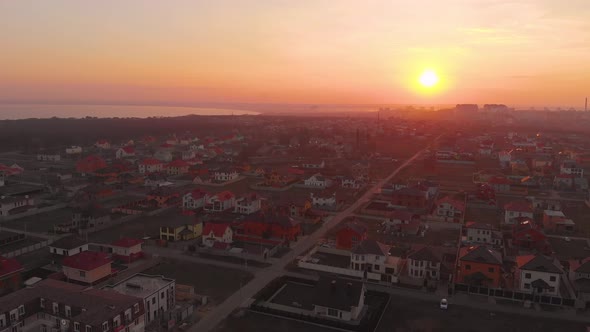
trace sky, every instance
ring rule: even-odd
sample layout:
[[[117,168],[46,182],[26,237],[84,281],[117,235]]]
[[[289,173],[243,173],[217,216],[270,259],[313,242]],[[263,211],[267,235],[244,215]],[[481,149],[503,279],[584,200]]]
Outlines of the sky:
[[[381,104],[387,103],[412,104],[502,103],[514,105],[558,105],[579,107],[590,90],[590,1],[586,0],[314,0],[125,0],[50,0],[2,0],[0,6],[0,102],[136,103],[140,104],[218,102],[278,103]],[[440,79],[436,86],[428,88],[419,85],[419,75],[425,70],[433,70]]]

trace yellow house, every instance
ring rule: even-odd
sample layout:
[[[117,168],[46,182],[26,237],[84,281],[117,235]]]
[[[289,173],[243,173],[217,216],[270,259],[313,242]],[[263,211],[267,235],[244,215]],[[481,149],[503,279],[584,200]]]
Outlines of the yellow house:
[[[166,224],[160,226],[160,239],[170,241],[186,241],[199,238],[202,234],[203,226],[201,221],[197,221],[195,215],[187,216],[181,215],[171,220],[166,222]]]

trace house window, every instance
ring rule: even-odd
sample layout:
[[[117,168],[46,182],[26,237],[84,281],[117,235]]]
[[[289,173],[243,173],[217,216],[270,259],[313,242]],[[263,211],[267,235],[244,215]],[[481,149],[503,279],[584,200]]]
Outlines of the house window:
[[[75,332],[79,332],[80,330],[80,323],[78,322],[74,322],[74,330]]]
[[[555,282],[556,281],[556,277],[554,276],[550,276],[550,281]]]
[[[379,271],[380,267],[379,265],[375,264],[374,267],[375,270],[378,271]]]
[[[339,311],[335,309],[329,308],[328,307],[327,314],[328,316],[339,317]]]
[[[139,313],[139,305],[137,302],[135,305],[134,303],[133,310],[134,308],[134,313]]]
[[[21,316],[25,314],[25,309],[24,305],[20,305],[18,308],[19,315],[21,315]]]
[[[108,331],[109,327],[108,324],[109,326],[108,322],[104,322],[102,325],[102,331],[104,332]]]
[[[69,306],[65,306],[65,316],[67,317],[71,317],[71,308]]]
[[[526,273],[525,275],[525,279],[530,279],[531,277],[531,273]]]
[[[488,268],[488,272],[493,273],[494,272],[494,268],[493,267],[489,267],[491,268]]]
[[[92,327],[88,325],[86,325],[85,330],[85,332],[92,332]]]
[[[53,313],[56,314],[58,313],[59,309],[58,303],[53,302]]]
[[[525,283],[524,286],[525,289],[530,289],[531,286],[530,283]]]
[[[156,302],[156,297],[153,297],[152,300],[152,304],[155,304]]]
[[[79,271],[79,276],[83,278],[87,277],[86,276],[86,275],[85,271]]]
[[[467,270],[471,270],[471,266],[468,264],[466,265],[465,266],[466,271]]]
[[[165,294],[163,291],[161,294],[161,298],[163,299],[165,295]]]
[[[40,306],[41,308],[45,308],[45,300],[44,298],[40,298]]]

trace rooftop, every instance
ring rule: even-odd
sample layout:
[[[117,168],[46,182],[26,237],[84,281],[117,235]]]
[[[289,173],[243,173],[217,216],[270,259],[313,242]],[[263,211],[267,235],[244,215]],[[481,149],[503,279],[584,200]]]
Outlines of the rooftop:
[[[313,304],[319,306],[337,309],[345,311],[350,311],[352,306],[358,306],[363,286],[362,282],[337,278],[321,277],[314,288]]]
[[[111,263],[111,259],[106,253],[89,251],[84,251],[73,256],[65,257],[63,260],[62,265],[68,267],[80,270],[89,271],[93,270],[97,268]]]
[[[103,289],[109,289],[119,293],[140,298],[144,298],[175,282],[175,280],[159,275],[136,274],[114,285],[107,286]]]
[[[62,249],[70,250],[71,249],[77,248],[86,244],[88,243],[86,241],[81,239],[74,236],[68,236],[60,239],[56,241],[49,245],[51,247]]]

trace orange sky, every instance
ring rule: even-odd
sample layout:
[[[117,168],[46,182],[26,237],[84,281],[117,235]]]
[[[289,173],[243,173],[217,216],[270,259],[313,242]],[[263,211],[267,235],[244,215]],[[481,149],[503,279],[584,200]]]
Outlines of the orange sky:
[[[179,102],[378,103],[419,103],[496,102],[517,105],[545,105],[580,106],[588,93],[590,79],[590,0],[546,0],[416,0],[412,1],[302,0],[210,0],[174,1],[139,0],[65,1],[8,0],[0,2],[0,101],[149,102]],[[424,68],[431,68],[441,77],[440,85],[432,91],[417,88],[415,83]]]

